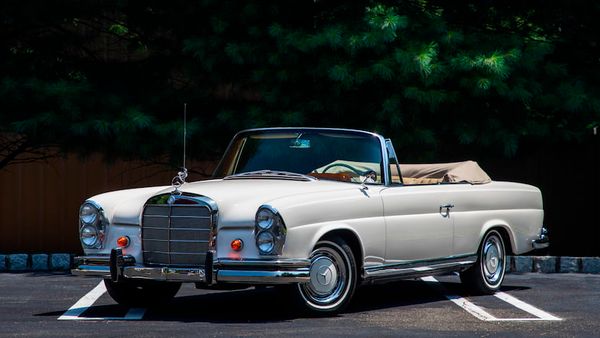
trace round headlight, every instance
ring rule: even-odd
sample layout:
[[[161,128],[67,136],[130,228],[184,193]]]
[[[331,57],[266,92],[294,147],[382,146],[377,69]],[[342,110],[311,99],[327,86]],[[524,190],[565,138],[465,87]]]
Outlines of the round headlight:
[[[85,224],[92,224],[97,220],[98,216],[98,209],[91,204],[87,203],[81,207],[80,212],[80,220]]]
[[[268,254],[272,252],[275,246],[275,238],[273,234],[267,231],[264,231],[259,233],[256,239],[257,245],[260,252],[264,254]]]
[[[86,225],[81,228],[80,233],[81,242],[87,247],[92,247],[96,245],[98,241],[98,232],[96,227],[90,225]]]
[[[259,210],[256,216],[256,223],[258,227],[262,230],[267,230],[273,227],[273,226],[275,222],[275,215],[271,210],[263,208]]]

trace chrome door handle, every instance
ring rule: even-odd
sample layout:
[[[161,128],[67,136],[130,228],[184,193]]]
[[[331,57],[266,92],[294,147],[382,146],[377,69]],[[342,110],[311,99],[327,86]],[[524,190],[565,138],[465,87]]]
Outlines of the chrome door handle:
[[[439,211],[443,218],[444,217],[449,217],[449,215],[450,209],[454,207],[454,205],[452,204],[443,204],[445,205],[440,205],[439,210]]]

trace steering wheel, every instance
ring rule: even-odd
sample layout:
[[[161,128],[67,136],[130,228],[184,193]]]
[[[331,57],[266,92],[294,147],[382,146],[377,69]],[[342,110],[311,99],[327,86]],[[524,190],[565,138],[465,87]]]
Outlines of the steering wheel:
[[[325,167],[322,172],[325,173],[330,169],[337,166],[346,168],[350,170],[359,176],[364,176],[368,171],[361,171],[347,164],[343,163],[334,163]]]

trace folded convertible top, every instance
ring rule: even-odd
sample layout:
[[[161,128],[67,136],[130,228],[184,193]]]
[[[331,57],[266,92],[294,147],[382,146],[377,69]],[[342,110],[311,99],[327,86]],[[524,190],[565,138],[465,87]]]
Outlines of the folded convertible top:
[[[428,183],[434,183],[430,181],[447,182],[467,182],[473,184],[483,184],[491,182],[491,178],[481,168],[475,161],[466,161],[462,162],[425,164],[400,164],[400,169],[405,183],[411,184],[419,184],[422,179],[427,179]]]

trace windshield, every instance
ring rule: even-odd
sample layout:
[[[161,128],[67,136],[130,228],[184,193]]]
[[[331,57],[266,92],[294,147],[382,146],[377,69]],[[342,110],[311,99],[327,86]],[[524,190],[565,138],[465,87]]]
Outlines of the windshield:
[[[215,173],[215,177],[220,177],[261,170],[284,171],[308,175],[321,179],[335,180],[347,182],[382,184],[382,153],[379,138],[373,135],[356,131],[307,129],[292,130],[280,130],[274,129],[254,131],[239,134],[232,142]]]

